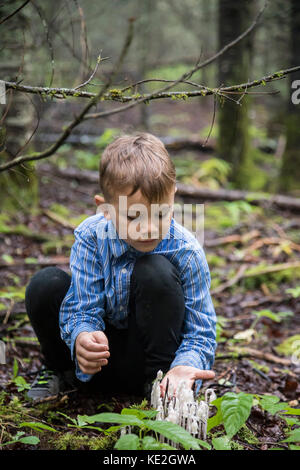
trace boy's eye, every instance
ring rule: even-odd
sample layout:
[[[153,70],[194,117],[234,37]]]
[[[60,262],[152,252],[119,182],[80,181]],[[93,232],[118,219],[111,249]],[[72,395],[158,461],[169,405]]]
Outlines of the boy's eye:
[[[169,212],[166,212],[162,214],[161,211],[158,216],[159,219],[163,219],[162,218],[167,216]],[[129,220],[133,220],[137,217],[135,217],[128,215],[127,218]]]

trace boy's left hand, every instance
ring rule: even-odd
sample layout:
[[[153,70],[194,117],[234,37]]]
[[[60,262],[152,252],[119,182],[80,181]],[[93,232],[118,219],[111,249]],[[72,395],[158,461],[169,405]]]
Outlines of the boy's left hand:
[[[210,370],[202,370],[194,367],[188,366],[184,366],[178,365],[180,366],[176,366],[167,372],[160,385],[161,391],[161,395],[163,398],[166,390],[167,379],[169,379],[169,388],[172,382],[173,388],[173,393],[175,394],[178,385],[180,381],[184,380],[189,388],[192,388],[195,380],[202,379],[212,379],[215,377],[215,373]]]

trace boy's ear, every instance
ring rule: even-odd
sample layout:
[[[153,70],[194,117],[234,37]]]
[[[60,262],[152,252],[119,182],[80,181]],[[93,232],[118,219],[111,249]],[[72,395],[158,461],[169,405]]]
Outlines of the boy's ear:
[[[95,195],[94,198],[95,202],[97,206],[96,214],[101,213],[99,212],[103,212],[102,207],[101,209],[101,204],[103,204],[105,202],[103,197],[99,195]]]
[[[99,195],[95,195],[94,198],[96,205],[98,206],[103,203],[105,202],[104,199],[105,198]]]
[[[175,188],[175,192],[173,193],[176,193],[178,188],[177,187],[176,185]]]
[[[94,198],[95,202],[97,206],[96,214],[102,212],[107,219],[110,219],[110,215],[108,211],[102,209],[101,205],[105,203],[105,198],[99,195],[95,195]]]

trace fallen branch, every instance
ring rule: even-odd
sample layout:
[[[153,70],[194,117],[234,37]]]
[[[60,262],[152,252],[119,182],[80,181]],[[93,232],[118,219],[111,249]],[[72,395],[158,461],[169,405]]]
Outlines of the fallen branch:
[[[266,237],[256,241],[251,245],[244,250],[243,251],[244,255],[246,255],[251,252],[260,248],[264,245],[268,245],[287,244],[292,250],[299,251],[300,253],[300,245],[295,243],[290,240],[284,238],[274,237]]]
[[[279,364],[286,366],[291,366],[291,359],[281,358],[273,354],[261,351],[248,347],[239,347],[229,346],[229,349],[233,352],[230,354],[225,354],[217,355],[215,359],[217,360],[230,359],[238,359],[247,357],[251,357]]]
[[[244,275],[245,270],[249,267],[248,266],[247,264],[242,264],[244,265],[241,265],[236,275],[231,278],[231,279],[220,285],[214,289],[211,290],[211,294],[217,294],[223,291],[229,287],[230,287],[238,282]]]
[[[33,266],[31,265],[38,266],[43,266],[68,265],[69,263],[69,257],[63,256],[53,256],[55,257],[50,257],[38,259],[36,261],[34,264],[32,263],[29,264],[24,261],[24,259],[14,261],[11,263],[7,263],[0,261],[0,269],[3,268],[15,267],[20,266]]]
[[[194,199],[198,201],[222,201],[226,200],[231,201],[245,200],[252,204],[265,207],[275,205],[282,208],[300,211],[300,198],[298,198],[282,195],[275,195],[268,193],[251,192],[240,190],[229,190],[221,188],[222,189],[215,190],[204,187],[200,188],[179,182],[176,183],[177,189],[176,195]],[[39,167],[43,172],[46,171],[68,179],[91,183],[99,185],[99,175],[97,171],[78,169],[71,167],[63,169],[48,164],[44,164]]]
[[[217,287],[215,289],[211,290],[211,294],[218,294],[228,288],[237,283],[241,279],[243,278],[259,276],[263,274],[267,274],[272,272],[276,272],[288,269],[300,267],[300,261],[294,261],[296,262],[281,263],[276,265],[270,266],[265,266],[260,269],[256,266],[251,267],[247,264],[241,265],[238,271],[235,276],[233,276],[230,280],[225,282]]]
[[[260,232],[257,230],[253,230],[243,235],[236,234],[223,237],[215,238],[217,239],[207,240],[205,243],[207,247],[213,247],[230,243],[245,243],[249,240],[256,237],[260,236]]]
[[[44,214],[51,220],[61,225],[66,228],[69,228],[74,230],[76,227],[77,226],[67,221],[64,217],[60,216],[54,212],[50,210],[45,209],[41,211]]]

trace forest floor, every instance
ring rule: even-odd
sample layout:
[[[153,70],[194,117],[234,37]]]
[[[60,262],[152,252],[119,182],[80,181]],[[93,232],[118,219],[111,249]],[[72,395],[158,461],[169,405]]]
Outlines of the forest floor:
[[[300,374],[299,345],[294,357],[295,347],[286,339],[300,340],[300,294],[299,289],[300,267],[300,214],[269,207],[258,207],[247,203],[205,202],[205,236],[204,247],[212,277],[211,293],[218,318],[218,345],[214,367],[216,378],[204,383],[203,390],[212,386],[218,398],[229,392],[275,397],[299,412],[300,394]],[[73,229],[85,218],[96,213],[93,197],[99,190],[96,184],[84,184],[40,171],[39,176],[40,207],[34,213],[24,210],[11,217],[2,215],[0,221],[0,261],[1,277],[0,300],[0,335],[6,344],[6,365],[0,365],[0,448],[13,449],[111,449],[116,439],[115,435],[105,436],[97,431],[69,426],[78,415],[90,415],[105,411],[120,412],[122,408],[138,404],[144,408],[143,397],[122,396],[117,394],[111,397],[91,396],[73,390],[33,406],[26,396],[26,392],[40,366],[41,357],[38,344],[26,314],[24,302],[24,291],[32,275],[44,266],[55,265],[69,273],[69,254],[73,239]],[[232,439],[231,448],[250,450],[256,449],[265,450],[273,448],[288,449],[290,444],[282,440],[298,425],[295,417],[286,417],[270,408],[268,412],[255,402],[246,423]],[[38,435],[39,441],[36,445],[18,442],[22,436]],[[224,435],[223,426],[219,425],[212,429],[208,439]],[[57,432],[42,429],[42,425],[53,427]],[[24,423],[41,423],[39,428]],[[4,448],[5,442],[15,441]],[[181,197],[176,202],[187,202]]]

